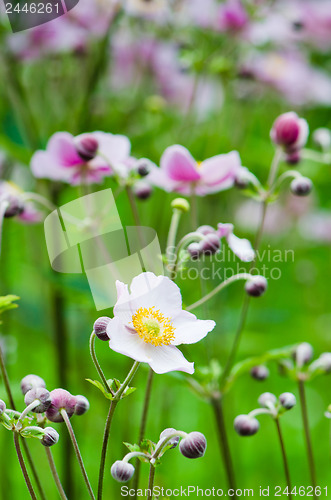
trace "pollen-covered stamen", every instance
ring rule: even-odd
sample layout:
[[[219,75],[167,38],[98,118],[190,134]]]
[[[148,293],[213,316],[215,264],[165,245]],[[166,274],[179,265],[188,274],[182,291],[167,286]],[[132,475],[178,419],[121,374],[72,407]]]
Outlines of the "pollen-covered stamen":
[[[146,343],[150,343],[156,346],[165,345],[169,345],[174,338],[174,328],[170,318],[166,317],[158,310],[153,307],[149,308],[142,308],[144,307],[138,309],[132,317],[132,324],[139,337],[143,339]]]

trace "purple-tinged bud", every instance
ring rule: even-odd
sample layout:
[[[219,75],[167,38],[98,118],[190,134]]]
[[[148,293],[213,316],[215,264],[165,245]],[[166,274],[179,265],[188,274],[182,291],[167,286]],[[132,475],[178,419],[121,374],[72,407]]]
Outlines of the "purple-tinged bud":
[[[82,415],[88,411],[90,407],[90,405],[88,399],[82,395],[76,395],[75,398],[76,398],[76,402],[75,409],[74,411],[75,415]]]
[[[331,132],[329,129],[325,128],[319,128],[314,131],[313,136],[313,140],[317,146],[318,146],[324,151],[328,151],[331,147]]]
[[[263,381],[267,379],[269,376],[269,369],[264,365],[259,365],[252,368],[250,373],[253,378],[259,381]]]
[[[135,470],[135,469],[133,465],[127,462],[117,460],[112,466],[111,469],[111,474],[114,479],[119,482],[123,482],[123,483],[128,481],[133,477]]]
[[[2,415],[6,409],[6,405],[4,401],[2,400],[0,400],[0,415]]]
[[[288,164],[292,165],[296,165],[300,162],[301,158],[301,155],[299,151],[296,151],[286,154],[285,160]]]
[[[49,447],[55,445],[59,440],[59,435],[57,431],[51,427],[47,427],[44,429],[45,433],[40,443],[46,447]]]
[[[111,318],[107,317],[99,317],[95,322],[93,326],[93,330],[98,339],[102,341],[109,341],[109,337],[107,334],[107,327],[111,320]]]
[[[215,234],[216,232],[214,228],[212,226],[208,225],[202,225],[195,231],[197,232],[202,234],[202,235]]]
[[[284,147],[286,151],[291,152],[299,150],[306,144],[309,132],[308,123],[303,119],[298,117],[298,115],[294,112],[289,112],[279,116],[275,121],[271,130],[270,134],[272,141],[276,144]]]
[[[245,290],[247,294],[253,297],[258,297],[262,296],[265,292],[267,288],[268,284],[266,278],[262,276],[258,275],[256,276],[252,276],[245,284]]]
[[[298,367],[301,367],[311,361],[313,357],[313,348],[310,343],[304,342],[300,344],[299,344],[293,353],[293,357]]]
[[[34,388],[46,388],[46,384],[44,380],[40,377],[36,375],[31,374],[26,376],[21,380],[21,384],[20,384],[23,395],[24,395],[29,391]]]
[[[250,417],[247,415],[239,415],[235,418],[234,423],[234,428],[239,435],[242,436],[251,436],[257,433],[259,429],[260,425],[258,420],[256,418]]]
[[[202,433],[198,432],[192,432],[188,435],[183,439],[182,439],[179,445],[180,452],[187,458],[192,459],[198,458],[202,457],[205,453],[207,446],[207,442],[205,437]]]
[[[150,172],[150,167],[147,161],[143,161],[138,162],[137,169],[137,173],[142,177],[146,177]]]
[[[199,243],[198,242],[194,242],[189,245],[188,244],[187,250],[192,260],[197,260],[201,255],[201,247]]]
[[[277,402],[277,399],[275,395],[271,393],[267,392],[261,394],[258,399],[258,403],[259,403],[261,407],[269,408],[270,405],[274,406]]]
[[[146,182],[142,181],[138,181],[134,184],[133,189],[133,191],[136,197],[141,200],[145,200],[149,198],[151,195],[153,190],[151,185]]]
[[[6,199],[6,200],[9,204],[5,211],[4,216],[5,218],[9,218],[22,214],[24,211],[24,202],[17,197],[12,195],[9,195]]]
[[[40,401],[40,404],[30,411],[36,413],[42,413],[46,411],[49,407],[51,403],[51,397],[50,392],[46,389],[41,387],[37,387],[32,389],[25,394],[24,403],[25,401],[26,407],[32,403],[36,400]]]
[[[220,240],[219,236],[215,233],[210,233],[209,235],[208,233],[200,243],[201,252],[206,255],[212,255],[218,252],[220,248]]]
[[[47,419],[53,422],[63,422],[63,418],[61,414],[61,410],[65,410],[67,412],[69,419],[74,414],[75,410],[76,402],[76,398],[67,391],[63,389],[59,388],[54,390],[50,392],[51,398],[51,404],[47,410],[46,415]]]
[[[76,138],[75,143],[76,150],[81,159],[87,162],[91,160],[96,156],[99,145],[97,139],[92,135],[85,134]]]
[[[305,177],[299,177],[301,178],[296,178],[292,181],[290,186],[291,190],[292,193],[297,196],[304,196],[309,195],[312,190],[313,185],[311,180],[309,178]]]
[[[173,428],[167,428],[161,432],[160,436],[160,440],[162,440],[166,438],[177,431]],[[171,445],[171,449],[176,447],[178,445],[180,438],[179,436],[174,436],[176,437],[172,437],[168,442],[167,445]]]
[[[283,407],[288,410],[293,408],[296,404],[296,398],[294,395],[294,394],[287,392],[283,393],[279,396],[279,401],[282,406]]]

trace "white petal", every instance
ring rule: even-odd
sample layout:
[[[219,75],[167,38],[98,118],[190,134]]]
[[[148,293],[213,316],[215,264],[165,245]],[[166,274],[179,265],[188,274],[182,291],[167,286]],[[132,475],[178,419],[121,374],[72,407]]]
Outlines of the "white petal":
[[[135,333],[130,332],[124,325],[118,317],[114,317],[109,323],[107,327],[107,333],[110,339],[109,345],[112,350],[127,356],[137,361],[149,363],[150,359],[147,348],[148,344],[146,343]]]
[[[171,345],[188,344],[196,343],[205,337],[209,332],[213,330],[216,324],[213,320],[201,320],[197,319],[195,315],[187,311],[182,311],[180,315],[176,317],[173,323],[175,330],[175,338]]]
[[[227,236],[227,240],[228,244],[231,249],[242,261],[246,262],[250,262],[254,260],[255,253],[249,240],[239,238],[232,233]]]
[[[177,347],[170,345],[158,346],[154,346],[146,343],[150,357],[150,361],[147,361],[151,367],[156,373],[161,374],[166,373],[172,371],[182,371],[190,374],[194,373],[194,363],[188,362],[181,352]]]

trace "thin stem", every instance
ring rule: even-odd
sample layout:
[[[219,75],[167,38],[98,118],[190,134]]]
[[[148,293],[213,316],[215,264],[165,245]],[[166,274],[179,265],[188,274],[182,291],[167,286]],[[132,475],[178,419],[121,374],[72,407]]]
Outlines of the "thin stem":
[[[0,367],[1,373],[4,383],[7,395],[10,405],[13,410],[16,410],[16,408],[11,390],[10,385],[8,374],[5,366],[3,352],[1,346],[0,347]]]
[[[94,332],[95,331],[93,331],[90,337],[90,344],[89,342],[90,348],[90,354],[96,369],[103,384],[107,392],[113,394],[113,392],[109,386],[109,385],[102,369],[98,361],[95,351],[95,344],[96,336]]]
[[[15,427],[17,431],[22,427],[22,422],[26,415],[31,411],[37,407],[40,403],[41,402],[37,399],[36,399],[27,406],[21,414],[17,421],[16,426],[17,427]]]
[[[7,209],[9,205],[8,201],[4,200],[6,201],[2,201],[0,205],[0,255],[1,257],[2,239],[3,228],[4,218],[5,214]]]
[[[155,468],[151,463],[150,468],[149,478],[148,487],[148,496],[147,500],[152,500],[153,496],[153,491],[155,475]]]
[[[15,430],[14,433],[14,442],[17,455],[20,465],[26,484],[27,487],[31,497],[33,500],[37,500],[34,490],[29,477],[28,472],[26,468],[23,456],[21,451],[19,439],[20,439],[19,432],[18,434]]]
[[[167,241],[166,250],[167,262],[169,269],[170,276],[172,279],[174,272],[174,267],[175,269],[177,255],[172,254],[174,253],[176,242],[176,238],[182,211],[175,208],[173,211],[169,231]],[[170,267],[169,265],[170,261],[174,263]]]
[[[289,493],[288,492],[288,497],[290,500],[292,499],[291,490],[291,482],[290,478],[288,462],[285,447],[283,438],[281,430],[280,423],[278,418],[276,418],[275,421],[281,449],[283,461],[284,469],[286,480],[287,485]]]
[[[151,392],[153,383],[154,371],[150,368],[148,376],[146,388],[142,415],[140,425],[138,441],[138,445],[144,439],[147,421],[148,412],[151,395]],[[135,471],[133,483],[133,488],[135,492],[134,499],[138,498],[137,497],[137,491],[139,484],[140,473],[141,465],[141,461],[137,459],[135,466]]]
[[[222,402],[220,398],[213,398],[211,402],[214,412],[215,420],[217,428],[218,434],[219,444],[222,457],[226,472],[228,484],[229,488],[232,488],[236,492],[236,483],[230,449],[227,434],[223,411]]]
[[[60,480],[53,457],[52,453],[49,447],[45,447],[46,454],[54,481],[56,485],[58,492],[62,500],[68,500]]]
[[[67,427],[78,462],[82,473],[83,477],[85,483],[91,499],[95,500],[95,497],[89,481],[83,461],[79,448],[73,429],[69,418],[66,410],[62,409],[60,412],[63,419]]]
[[[189,311],[193,310],[194,309],[203,304],[222,290],[232,283],[238,280],[246,280],[251,279],[252,275],[248,273],[241,273],[230,277],[223,282],[219,284],[216,288],[196,302],[185,308]]]
[[[304,381],[300,380],[298,382],[300,400],[302,417],[304,429],[308,460],[311,479],[313,488],[315,493],[316,483],[316,475],[313,455],[311,439],[308,418],[306,399],[305,392]],[[313,496],[316,498],[316,495]]]
[[[191,214],[192,226],[193,230],[196,230],[198,227],[198,214],[197,201],[197,197],[194,190],[194,186],[192,189],[192,193],[190,201],[191,201]]]
[[[302,150],[301,151],[301,155],[303,159],[308,159],[313,161],[317,163],[327,164],[331,164],[331,156],[330,154],[317,152],[309,149],[304,149]]]
[[[282,158],[283,154],[281,147],[277,147],[272,161],[269,173],[267,184],[269,189],[272,187],[275,181],[277,174],[280,162]]]

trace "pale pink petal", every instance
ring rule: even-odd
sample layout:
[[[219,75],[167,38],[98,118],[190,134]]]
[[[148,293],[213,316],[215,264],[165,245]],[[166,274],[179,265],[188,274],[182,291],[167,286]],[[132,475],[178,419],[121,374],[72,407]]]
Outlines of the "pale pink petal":
[[[199,170],[202,180],[201,185],[202,183],[209,192],[215,192],[233,187],[235,177],[241,166],[241,161],[238,152],[233,151],[229,153],[215,156],[204,161],[201,165]]]
[[[231,249],[242,261],[246,262],[250,262],[254,260],[255,253],[249,240],[239,238],[232,233],[227,236],[227,240],[228,244]]]
[[[161,168],[171,180],[189,182],[197,182],[201,177],[198,171],[196,162],[187,149],[179,145],[174,145],[166,149],[162,156],[160,163]]]
[[[136,333],[132,333],[129,329],[125,327],[119,318],[115,316],[109,323],[107,327],[107,333],[110,339],[109,344],[110,348],[114,351],[132,358],[137,361],[149,363],[151,358],[145,347],[149,345],[141,339]]]
[[[152,164],[148,178],[148,180],[151,184],[160,188],[168,192],[176,191],[179,184],[178,182],[173,180],[169,178],[166,172],[162,169],[153,165]]]
[[[194,374],[194,363],[188,362],[182,353],[177,347],[170,345],[157,346],[153,346],[150,344],[146,344],[148,353],[150,358],[148,362],[150,366],[155,373],[161,374],[166,373],[172,371],[182,371],[190,374]]]
[[[173,321],[173,325],[175,328],[175,338],[171,345],[192,344],[197,342],[204,338],[209,332],[213,330],[216,325],[215,321],[209,320],[198,320],[195,315],[187,311],[182,311],[180,315],[176,317]]]
[[[234,227],[233,224],[227,223],[219,223],[217,226],[217,230],[216,232],[220,239],[224,237],[226,237],[233,232]]]
[[[123,162],[127,160],[130,155],[131,148],[131,144],[129,140],[126,136],[122,135],[115,135],[108,133],[98,131],[91,134],[98,140],[99,146],[98,150],[109,160],[111,164],[115,164],[119,162]]]
[[[63,167],[55,162],[54,158],[46,151],[38,151],[32,156],[31,163],[31,170],[33,174],[36,178],[45,178],[53,180],[57,180],[66,182],[70,182],[71,177],[72,173],[71,169]]]
[[[58,162],[59,166],[70,167],[84,164],[76,150],[74,141],[74,137],[70,134],[66,132],[58,132],[53,135],[50,139],[47,146],[47,150],[52,158],[53,156],[55,162]]]

